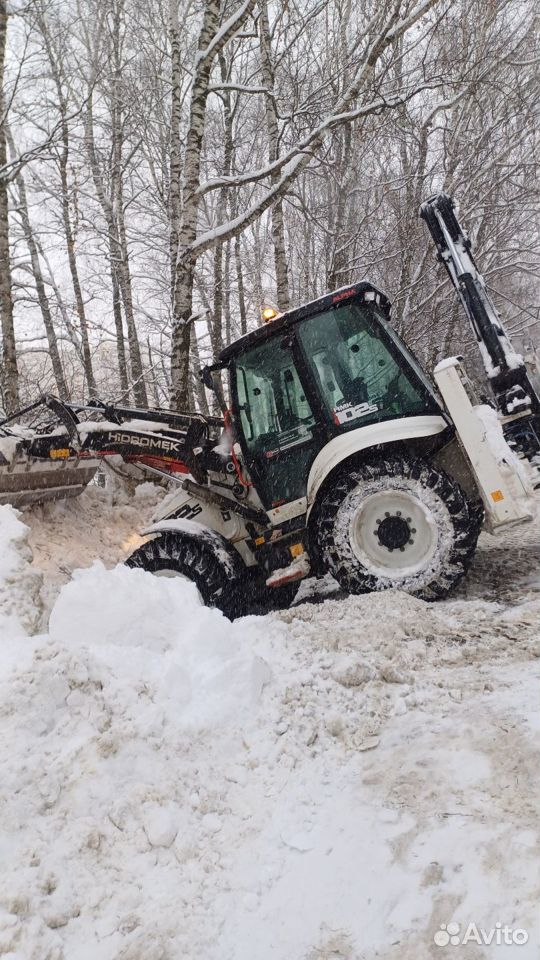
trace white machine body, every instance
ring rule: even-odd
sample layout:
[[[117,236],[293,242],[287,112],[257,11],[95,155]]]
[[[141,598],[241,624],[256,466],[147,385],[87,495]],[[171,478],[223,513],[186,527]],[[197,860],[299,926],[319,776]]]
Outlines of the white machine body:
[[[488,406],[473,406],[467,392],[466,385],[467,380],[459,358],[453,357],[440,362],[434,371],[434,378],[456,429],[458,440],[470,466],[486,511],[485,528],[492,533],[507,525],[530,521],[534,517],[535,509],[532,487],[528,480],[526,468],[509,446],[504,438],[497,412]]]

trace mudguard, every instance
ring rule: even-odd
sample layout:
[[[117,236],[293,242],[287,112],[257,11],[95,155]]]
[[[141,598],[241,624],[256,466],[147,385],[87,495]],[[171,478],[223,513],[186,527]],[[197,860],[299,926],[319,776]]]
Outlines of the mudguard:
[[[395,419],[362,427],[337,436],[324,446],[315,459],[310,470],[307,487],[308,514],[313,506],[319,489],[332,471],[343,461],[357,453],[372,447],[382,447],[398,441],[415,440],[430,437],[442,432],[448,427],[448,423],[442,416],[430,415]]]
[[[150,526],[145,530],[143,534],[161,533],[167,530],[181,532],[187,535],[196,536],[205,533],[215,537],[213,544],[220,544],[234,548],[233,556],[239,554],[245,566],[254,566],[256,562],[247,544],[249,536],[244,520],[235,512],[231,503],[231,510],[199,498],[194,494],[181,488],[165,498]]]

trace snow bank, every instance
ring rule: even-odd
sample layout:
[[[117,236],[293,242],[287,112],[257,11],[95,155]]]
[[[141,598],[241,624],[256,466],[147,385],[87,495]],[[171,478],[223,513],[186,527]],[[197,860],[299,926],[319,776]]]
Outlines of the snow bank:
[[[218,725],[234,717],[237,722],[258,698],[269,671],[262,661],[251,653],[240,628],[231,624],[219,611],[202,606],[195,586],[185,580],[153,576],[139,569],[131,569],[121,565],[110,571],[97,561],[90,569],[75,572],[73,580],[63,588],[51,614],[49,631],[52,642],[83,655],[90,650],[95,661],[111,673],[112,682],[135,686],[142,683],[154,688],[153,696],[164,712],[164,722],[196,726]]]
[[[3,714],[0,741],[2,795],[7,804],[0,850],[3,877],[0,901],[0,954],[21,960],[127,957],[142,959],[167,956],[145,932],[143,950],[128,946],[140,940],[136,927],[159,929],[159,944],[166,935],[161,903],[165,893],[161,886],[184,859],[192,860],[200,843],[208,842],[211,857],[212,838],[221,827],[221,815],[203,799],[213,788],[214,743],[226,757],[230,729],[237,751],[242,729],[251,723],[263,688],[272,676],[263,659],[253,652],[251,642],[262,632],[261,621],[254,618],[246,628],[232,624],[218,612],[202,607],[191,584],[119,566],[109,572],[98,562],[90,569],[76,572],[73,581],[63,588],[51,614],[49,635],[36,638],[23,657],[1,660],[0,700]],[[159,852],[173,847],[164,874],[153,872]],[[74,938],[64,954],[62,932],[67,925]],[[166,913],[174,927],[178,908],[169,903]]]
[[[32,552],[28,543],[29,529],[20,519],[20,512],[8,505],[1,505],[0,510],[0,635],[23,635],[36,629],[40,619],[42,611],[39,593],[42,581],[42,577],[39,572],[31,568]]]
[[[42,597],[45,610],[49,614],[62,586],[69,581],[74,569],[88,567],[98,558],[109,567],[121,562],[141,544],[140,531],[145,525],[164,496],[163,488],[153,483],[140,483],[130,496],[129,486],[109,471],[106,489],[91,484],[78,498],[30,506],[23,510],[22,517],[30,528],[29,541],[37,566],[44,574]]]
[[[398,592],[304,604],[279,614],[230,622],[217,612],[203,608],[190,584],[118,566],[108,571],[98,562],[62,587],[52,612],[48,636],[17,639],[18,656],[0,657],[0,802],[3,810],[0,838],[0,955],[9,960],[180,960],[427,960],[435,955],[433,936],[444,923],[508,924],[529,930],[529,943],[516,949],[497,948],[497,957],[536,960],[538,945],[535,911],[536,856],[534,846],[538,653],[539,583],[530,577],[537,564],[536,530],[518,530],[507,538],[503,554],[490,547],[453,600],[432,605]],[[14,512],[9,513],[3,538],[13,552],[8,573],[16,591],[29,570],[16,548],[27,535]],[[91,536],[91,506],[97,502],[104,528],[126,528],[132,507],[120,505],[106,515],[101,498],[88,498],[84,522]],[[77,537],[64,544],[64,562],[78,554]]]

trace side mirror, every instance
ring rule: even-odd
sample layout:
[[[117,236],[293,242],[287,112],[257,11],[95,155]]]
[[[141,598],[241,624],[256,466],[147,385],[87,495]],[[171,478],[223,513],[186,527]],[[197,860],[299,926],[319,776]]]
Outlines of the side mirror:
[[[216,392],[216,386],[213,377],[213,373],[224,369],[227,365],[220,362],[204,367],[200,370],[199,375],[202,382],[205,387],[210,390]]]
[[[208,390],[215,391],[215,387],[212,374],[214,369],[210,366],[206,366],[200,370],[199,375],[201,380],[203,384]]]

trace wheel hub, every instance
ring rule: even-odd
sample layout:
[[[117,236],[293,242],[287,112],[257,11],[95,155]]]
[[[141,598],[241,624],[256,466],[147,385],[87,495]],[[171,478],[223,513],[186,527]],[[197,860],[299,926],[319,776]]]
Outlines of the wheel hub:
[[[397,549],[403,550],[408,543],[414,543],[411,536],[412,530],[410,523],[411,517],[404,518],[399,510],[394,516],[387,512],[383,518],[378,518],[376,522],[377,527],[374,533],[378,538],[380,544],[385,547],[390,551]]]
[[[413,576],[427,565],[436,553],[439,538],[437,522],[430,506],[418,496],[417,485],[412,481],[400,480],[400,485],[395,487],[385,485],[384,489],[363,489],[349,507],[348,532],[353,553],[366,569],[379,576],[398,578]]]

